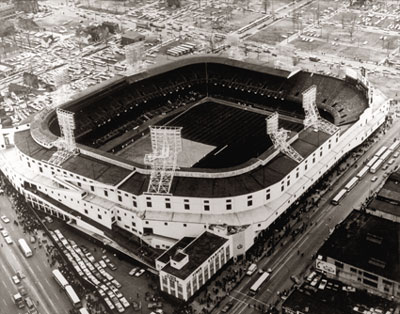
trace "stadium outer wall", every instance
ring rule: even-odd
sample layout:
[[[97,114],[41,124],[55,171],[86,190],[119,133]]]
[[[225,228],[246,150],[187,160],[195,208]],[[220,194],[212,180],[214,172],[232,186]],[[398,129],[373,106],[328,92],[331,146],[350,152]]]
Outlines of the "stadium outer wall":
[[[190,197],[168,196],[173,206],[169,211],[165,210],[165,196],[149,195],[128,195],[120,191],[113,185],[109,185],[80,176],[59,167],[54,167],[23,152],[18,146],[3,150],[0,155],[1,169],[13,185],[35,208],[56,216],[70,223],[97,233],[105,234],[96,224],[110,230],[114,224],[140,238],[153,247],[167,249],[184,236],[196,237],[207,229],[231,240],[231,256],[242,255],[254,244],[254,240],[261,231],[267,228],[346,154],[364,141],[384,122],[389,110],[389,101],[377,90],[368,108],[360,115],[359,119],[342,133],[338,131],[306,158],[281,181],[256,192],[232,197],[209,199]],[[226,199],[231,199],[234,206],[227,214],[226,207]],[[209,213],[204,212],[204,202],[207,201],[211,209]],[[187,200],[190,204],[190,213],[184,208]],[[132,207],[132,197],[136,205]],[[105,198],[104,189],[108,192]],[[266,194],[270,195],[266,201]]]

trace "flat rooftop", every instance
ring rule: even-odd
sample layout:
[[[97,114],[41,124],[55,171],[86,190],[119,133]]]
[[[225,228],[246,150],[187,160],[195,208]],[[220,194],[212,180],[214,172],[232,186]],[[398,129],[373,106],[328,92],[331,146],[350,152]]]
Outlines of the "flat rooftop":
[[[288,308],[294,311],[294,313],[298,313],[319,314],[343,314],[347,313],[340,309],[335,308],[330,304],[325,303],[312,296],[308,294],[303,290],[299,290],[295,289],[292,293],[285,301],[282,306],[282,308]]]
[[[56,148],[48,149],[43,147],[35,142],[36,141],[32,138],[30,130],[26,130],[19,132],[15,133],[14,140],[15,144],[21,152],[37,160],[42,161],[48,161],[51,157],[56,151]]]
[[[90,179],[98,181],[106,184],[115,185],[131,173],[130,170],[93,158],[80,154],[70,158],[61,165],[61,168],[72,172]],[[16,146],[25,154],[37,160],[47,162],[56,151],[56,148],[48,149],[41,146],[35,142],[31,135],[30,130],[15,133],[14,141]]]
[[[318,314],[337,314],[360,313],[365,313],[372,308],[382,311],[379,313],[394,313],[394,309],[396,308],[396,304],[380,297],[366,293],[365,291],[357,290],[354,292],[349,292],[343,291],[343,284],[339,281],[327,279],[328,283],[324,290],[319,289],[316,287],[311,287],[307,281],[300,288],[293,291],[285,301],[282,306],[284,308],[288,308],[297,313]]]
[[[335,230],[329,238],[323,245],[318,252],[320,255],[329,257],[372,273],[395,281],[400,282],[400,224],[392,221],[369,214],[357,211],[353,211]]]
[[[175,176],[172,183],[170,192],[174,195],[178,196],[197,197],[226,197],[240,195],[257,191],[282,180],[292,170],[299,164],[283,154],[280,153],[264,166],[260,166],[253,170],[243,174],[231,177],[223,178],[204,178],[182,177]],[[330,138],[330,135],[321,131],[316,131],[309,129],[305,129],[299,133],[298,139],[293,142],[292,147],[296,150],[305,158],[311,154],[321,145]],[[120,187],[124,191],[139,195],[147,191],[149,177],[140,173],[136,173],[123,183]],[[205,172],[210,169],[204,169]]]
[[[181,240],[162,255],[159,260],[167,264],[162,270],[172,275],[181,279],[185,279],[191,274],[212,255],[224,245],[229,240],[227,239],[206,231],[197,238],[188,243],[184,248],[183,245],[190,241],[190,238],[184,238]],[[176,269],[169,264],[170,257],[175,255],[178,249],[179,249],[188,255],[189,261],[180,269]]]
[[[378,193],[375,199],[368,205],[368,209],[374,211],[390,214],[399,217],[400,215],[400,171],[393,173],[388,177],[380,191]]]

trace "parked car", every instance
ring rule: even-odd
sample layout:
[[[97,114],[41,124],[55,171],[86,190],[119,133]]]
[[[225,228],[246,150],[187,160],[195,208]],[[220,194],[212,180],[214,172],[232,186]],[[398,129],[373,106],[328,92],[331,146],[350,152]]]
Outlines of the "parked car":
[[[107,264],[109,268],[113,271],[114,271],[118,268],[112,263],[109,263]]]
[[[150,302],[149,304],[148,302],[148,307],[149,309],[162,308],[163,306],[162,302]]]
[[[290,277],[292,281],[296,284],[300,284],[300,280],[294,275],[293,275]]]
[[[314,271],[310,273],[306,278],[307,281],[312,282],[315,277],[315,276],[318,274]]]
[[[13,241],[10,236],[6,236],[8,237],[5,237],[5,240],[8,245],[13,244]]]
[[[321,280],[320,285],[319,283],[318,289],[323,290],[324,290],[327,284],[327,280],[326,279],[322,279],[324,280]]]
[[[3,215],[2,217],[1,215],[1,220],[5,223],[9,223],[10,222],[9,218]]]
[[[145,269],[141,269],[135,273],[135,277],[140,277],[145,271]]]
[[[23,296],[27,295],[27,292],[24,286],[23,287],[22,285],[18,287],[18,292]]]
[[[232,308],[234,303],[232,301],[228,302],[222,309],[221,312],[224,313],[228,313],[231,308]]]
[[[19,278],[17,277],[19,276],[14,275],[13,277],[12,275],[12,281],[15,282],[13,283],[17,285],[21,282]]]

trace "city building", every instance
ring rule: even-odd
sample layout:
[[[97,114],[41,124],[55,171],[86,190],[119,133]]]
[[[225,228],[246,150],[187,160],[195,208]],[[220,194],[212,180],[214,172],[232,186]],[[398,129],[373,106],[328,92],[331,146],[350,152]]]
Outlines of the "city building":
[[[188,237],[184,237],[159,257],[156,259],[156,268],[159,272],[160,286],[162,291],[186,301],[202,287],[232,256],[231,240],[206,231],[196,238]]]
[[[111,230],[123,230],[140,239],[152,247],[168,250],[183,238],[197,238],[209,229],[231,243],[230,257],[241,256],[253,245],[259,233],[268,228],[347,154],[362,143],[384,123],[389,109],[389,100],[362,75],[349,73],[344,80],[304,71],[290,72],[252,63],[234,60],[219,56],[191,56],[160,65],[129,77],[118,76],[86,90],[58,109],[45,110],[36,115],[26,130],[15,130],[13,146],[0,151],[0,166],[3,173],[32,206],[76,226],[102,234],[98,224]],[[194,293],[196,289],[185,287],[181,296],[185,299]],[[174,266],[166,265],[170,271]],[[157,126],[149,130],[149,125]]]
[[[15,17],[16,15],[16,9],[14,4],[10,2],[11,3],[4,3],[0,2],[0,20],[3,20]]]
[[[375,198],[369,203],[366,209],[367,213],[390,220],[395,222],[400,223],[400,171],[393,173],[389,175],[383,186],[377,194]]]
[[[390,300],[400,301],[400,224],[390,220],[366,213],[358,211],[353,211],[334,231],[329,238],[318,251],[318,256],[316,262],[316,268],[320,271],[326,274],[327,278],[334,278],[360,289],[364,289],[373,294],[377,294]]]
[[[396,303],[384,299],[377,296],[372,296],[363,291],[359,291],[343,285],[339,282],[328,280],[325,288],[321,289],[311,286],[307,283],[303,284],[301,288],[295,289],[282,304],[282,312],[285,314],[335,314],[361,313],[380,314],[378,313],[392,314],[396,313]]]
[[[36,0],[14,0],[16,10],[21,11],[28,13],[37,13],[39,9],[38,1]]]
[[[121,39],[121,43],[123,46],[127,45],[141,41],[143,41],[145,40],[145,36],[142,34],[135,31],[128,31],[123,34],[122,35]]]

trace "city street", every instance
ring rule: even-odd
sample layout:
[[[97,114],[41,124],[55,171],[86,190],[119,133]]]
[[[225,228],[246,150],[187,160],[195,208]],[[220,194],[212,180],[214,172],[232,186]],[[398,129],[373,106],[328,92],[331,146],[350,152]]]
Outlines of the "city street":
[[[320,206],[314,210],[304,214],[309,224],[308,228],[304,233],[300,233],[294,240],[288,236],[281,240],[284,246],[279,246],[270,257],[265,258],[258,262],[258,268],[266,270],[271,267],[272,273],[266,283],[262,286],[255,297],[248,295],[249,289],[259,276],[257,272],[250,277],[246,276],[236,289],[232,290],[229,295],[213,313],[218,313],[228,301],[233,301],[234,305],[229,312],[234,314],[249,313],[260,313],[256,308],[260,306],[267,308],[269,304],[274,304],[279,298],[278,293],[291,288],[294,284],[290,278],[293,274],[301,280],[313,261],[312,257],[323,243],[329,236],[329,232],[339,223],[355,208],[359,208],[362,202],[380,187],[384,180],[384,170],[380,170],[375,174],[368,173],[344,199],[336,207],[329,202],[342,187],[361,169],[363,161],[370,159],[381,146],[389,146],[400,131],[400,125],[395,123],[392,127],[357,161],[358,167],[351,167],[328,192],[322,197]],[[387,171],[400,164],[399,157]],[[379,176],[377,181],[371,183],[371,179],[374,175]]]
[[[35,244],[31,244],[27,235],[23,234],[21,226],[16,226],[13,222],[16,218],[16,214],[11,207],[11,204],[6,196],[0,196],[0,211],[1,215],[5,215],[12,221],[6,224],[1,220],[1,225],[7,230],[14,243],[9,245],[5,242],[4,237],[1,237],[0,259],[1,261],[0,265],[2,276],[2,280],[0,283],[0,298],[2,313],[12,314],[21,312],[12,301],[12,295],[18,292],[17,285],[13,282],[11,277],[15,275],[18,270],[25,276],[19,285],[23,285],[28,293],[27,295],[32,299],[40,312],[44,314],[61,314],[68,313],[70,308],[72,307],[64,292],[60,291],[58,286],[52,277],[51,273],[51,269],[47,261],[44,248],[38,248],[37,241]],[[19,238],[25,238],[33,252],[33,256],[29,258],[25,258],[18,246],[17,242]]]

